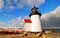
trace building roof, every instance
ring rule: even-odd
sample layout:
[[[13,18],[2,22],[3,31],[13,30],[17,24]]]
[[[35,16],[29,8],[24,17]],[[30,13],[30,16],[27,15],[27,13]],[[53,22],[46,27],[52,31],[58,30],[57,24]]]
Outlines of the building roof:
[[[41,16],[41,12],[40,14],[37,9],[38,9],[38,8],[34,6],[31,10],[32,10],[32,13],[30,14],[29,15],[30,18],[32,15],[37,15]]]
[[[33,22],[29,19],[24,19],[24,22],[27,23],[31,23]]]

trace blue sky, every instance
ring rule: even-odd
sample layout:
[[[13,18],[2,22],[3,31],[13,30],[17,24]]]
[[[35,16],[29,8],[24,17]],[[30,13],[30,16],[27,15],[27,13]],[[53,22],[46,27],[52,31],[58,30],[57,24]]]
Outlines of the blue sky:
[[[19,0],[17,2],[14,0],[10,0],[10,2],[5,0],[4,0],[0,3],[1,5],[0,6],[3,6],[1,7],[0,8],[0,20],[1,22],[5,22],[5,23],[9,21],[18,17],[21,17],[22,19],[26,16],[29,16],[30,12],[31,14],[31,9],[33,5],[33,2],[31,5],[30,3],[28,4],[24,2],[24,0],[23,1]],[[36,5],[39,9],[39,13],[40,11],[42,15],[50,12],[51,11],[55,10],[59,5],[60,7],[60,0],[43,0],[44,2],[40,4],[39,3]],[[21,1],[22,2],[20,6],[17,5],[18,3],[19,5]],[[29,1],[31,2],[33,0]],[[4,1],[4,2],[3,3],[3,1]],[[14,1],[15,1],[15,2],[14,3]],[[19,3],[19,1],[20,1],[20,2]],[[29,6],[29,4],[30,4],[30,5]]]

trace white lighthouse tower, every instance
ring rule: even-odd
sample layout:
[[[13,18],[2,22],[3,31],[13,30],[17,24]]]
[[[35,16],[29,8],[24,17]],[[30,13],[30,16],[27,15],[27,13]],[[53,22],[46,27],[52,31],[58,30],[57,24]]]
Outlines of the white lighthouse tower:
[[[34,6],[35,7],[31,9],[32,11],[32,12],[29,16],[32,22],[30,26],[30,32],[42,32],[41,24],[40,19],[41,15],[38,11],[37,8],[38,10],[38,8]],[[28,29],[28,28],[27,27],[27,29]]]

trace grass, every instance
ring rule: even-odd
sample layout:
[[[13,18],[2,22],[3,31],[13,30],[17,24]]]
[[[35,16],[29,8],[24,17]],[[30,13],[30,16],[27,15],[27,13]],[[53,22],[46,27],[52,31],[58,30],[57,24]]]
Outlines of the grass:
[[[43,33],[41,37],[35,35],[35,34],[28,33],[28,35],[22,34],[3,34],[5,35],[0,34],[0,38],[42,38],[42,37],[45,38],[43,37],[48,38],[60,38],[60,34],[56,33],[52,34],[54,33]]]

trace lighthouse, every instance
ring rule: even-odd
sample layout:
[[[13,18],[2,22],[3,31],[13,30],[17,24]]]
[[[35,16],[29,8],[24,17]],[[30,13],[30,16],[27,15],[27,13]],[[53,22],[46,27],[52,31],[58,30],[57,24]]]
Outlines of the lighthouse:
[[[37,9],[38,9],[38,8],[34,6],[31,10],[33,11],[31,12],[33,13],[29,14],[30,19],[32,22],[30,26],[30,32],[42,32],[42,28],[40,20],[41,14],[42,13],[39,13]],[[27,29],[28,29],[28,28],[27,27]]]
[[[24,31],[29,32],[31,27],[30,28],[32,21],[31,20],[27,18],[28,19],[24,19]]]

